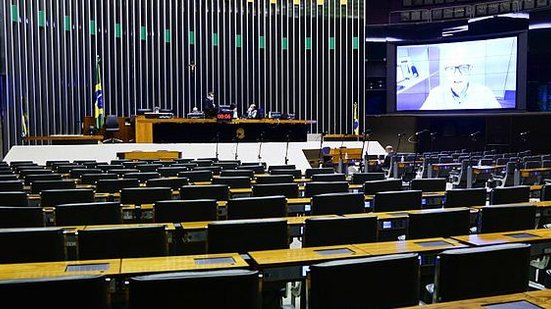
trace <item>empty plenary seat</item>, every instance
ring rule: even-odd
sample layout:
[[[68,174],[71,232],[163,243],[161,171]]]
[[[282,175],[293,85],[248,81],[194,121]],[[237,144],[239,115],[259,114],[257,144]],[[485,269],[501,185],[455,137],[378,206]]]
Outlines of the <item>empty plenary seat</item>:
[[[253,178],[255,173],[253,170],[245,169],[240,169],[238,170],[222,170],[220,174],[221,177],[232,176],[236,176],[247,177],[250,179],[252,179]]]
[[[133,309],[166,308],[232,308],[257,309],[261,307],[260,294],[260,280],[258,271],[239,269],[229,269],[227,270],[217,270],[167,273],[139,276],[129,278],[129,307]]]
[[[261,164],[256,164],[258,165],[242,165],[237,167],[236,169],[239,170],[251,170],[255,173],[253,174],[264,174],[266,171],[265,166]]]
[[[121,193],[120,200],[121,204],[130,204],[137,205],[148,204],[152,204],[157,201],[164,200],[168,200],[172,198],[172,191],[170,187],[138,187],[136,188],[122,188]]]
[[[270,218],[277,217],[287,217],[287,201],[285,196],[281,195],[276,196],[258,197],[250,197],[229,199],[227,203],[227,216],[229,220],[236,219]]]
[[[101,179],[96,182],[96,193],[115,193],[120,192],[123,188],[132,188],[139,187],[139,183],[138,179]]]
[[[314,215],[337,214],[339,215],[365,212],[365,202],[364,195],[360,193],[341,192],[343,193],[330,193],[314,195],[311,202],[311,214]]]
[[[528,290],[530,254],[530,244],[506,244],[504,245],[486,246],[474,248],[447,250],[438,254],[436,261],[435,280],[433,302],[441,302],[524,292]]]
[[[510,231],[532,229],[536,228],[536,220],[537,206],[533,205],[492,205],[479,208],[478,219],[478,233],[489,233]]]
[[[410,183],[410,189],[413,190],[421,190],[424,192],[437,192],[446,191],[446,187],[447,181],[445,178],[423,178],[419,179],[412,179]]]
[[[172,177],[170,178],[156,178],[150,179],[146,181],[146,186],[149,187],[169,187],[173,190],[179,190],[180,187],[187,185],[189,185],[189,181],[187,178],[183,177]]]
[[[302,247],[328,246],[344,244],[364,243],[377,241],[378,231],[377,216],[358,216],[356,217],[343,217],[309,218],[305,220]]]
[[[88,203],[84,203],[62,204],[55,206],[55,221],[57,226],[86,225],[117,224],[122,223],[122,215],[120,203],[116,202],[92,202]]]
[[[346,175],[342,173],[329,173],[327,174],[316,174],[312,175],[311,179],[316,182],[339,181],[346,181]]]
[[[309,283],[308,292],[310,307],[318,309],[333,308],[389,308],[409,306],[417,306],[419,302],[419,258],[417,254],[401,254],[357,259],[348,259],[311,265],[309,270],[307,283]]]
[[[133,178],[138,179],[140,183],[145,183],[147,180],[155,178],[160,178],[160,174],[157,172],[131,172],[133,173],[128,173],[124,174],[123,178]]]
[[[0,181],[0,192],[19,191],[23,191],[24,189],[24,182],[21,180],[2,180],[4,181]]]
[[[176,166],[176,167],[171,166],[169,167],[161,167],[157,169],[157,171],[160,175],[162,177],[175,177],[177,176],[179,172],[187,171],[189,169],[186,167],[180,167]]]
[[[402,179],[388,179],[386,180],[378,180],[368,181],[364,182],[363,188],[364,194],[368,195],[372,195],[379,192],[392,191],[398,191],[402,190]]]
[[[180,188],[180,198],[184,200],[203,199],[215,199],[221,201],[228,200],[229,196],[229,188],[227,185],[219,184],[215,184],[211,185],[192,185],[184,186]]]
[[[405,190],[403,191],[391,191],[376,193],[373,199],[373,212],[386,212],[397,211],[414,210],[421,209],[422,205],[422,190]]]
[[[0,294],[6,304],[10,303],[22,308],[39,308],[43,307],[56,308],[104,309],[111,308],[108,284],[104,275],[75,275],[73,276],[50,277],[8,280],[0,280]]]
[[[487,194],[486,188],[458,188],[456,189],[452,189],[446,190],[445,197],[444,208],[462,207],[483,206],[486,204]]]
[[[72,179],[61,179],[59,180],[37,180],[32,182],[31,187],[31,193],[38,194],[45,190],[62,189],[76,189],[76,182]]]
[[[299,185],[296,183],[267,183],[265,184],[257,184],[253,185],[252,190],[252,196],[257,197],[263,196],[267,196],[282,195],[288,198],[299,198]]]
[[[514,186],[512,187],[501,187],[493,188],[491,192],[490,191],[490,196],[489,200],[491,205],[529,202],[530,192],[530,186]]]
[[[34,174],[26,175],[24,181],[25,181],[25,185],[32,185],[33,182],[37,180],[61,180],[63,177],[63,175],[58,173],[50,173],[48,174]]]
[[[40,207],[54,207],[60,204],[79,203],[94,202],[94,190],[90,189],[52,189],[48,190],[42,190],[40,194]]]
[[[227,185],[231,188],[229,189],[240,188],[251,188],[251,178],[246,176],[219,176],[221,177],[217,177],[213,178],[212,183],[215,184],[222,184]]]
[[[0,247],[3,248],[0,252],[0,263],[22,263],[39,262],[62,261],[66,259],[65,240],[63,229],[50,227],[40,227],[36,228],[0,229]]]
[[[385,178],[385,173],[383,172],[369,172],[367,173],[356,173],[352,174],[352,176],[351,180],[352,184],[362,184],[367,181],[378,180],[384,180]]]
[[[190,171],[183,171],[178,173],[178,177],[185,177],[189,179],[189,182],[193,183],[198,182],[210,182],[212,181],[213,173],[212,171],[204,170],[194,170]]]
[[[154,209],[154,222],[161,223],[169,222],[176,223],[196,221],[213,221],[217,220],[218,213],[217,206],[217,201],[214,199],[199,199],[195,200],[164,200],[155,202]]]
[[[324,167],[322,168],[309,168],[305,170],[305,178],[312,178],[313,175],[324,174],[331,174],[335,173],[335,169],[331,167]]]
[[[461,235],[468,235],[470,228],[470,209],[443,209],[431,209],[416,213],[409,213],[408,218],[407,239],[415,239],[439,237],[447,237]]]
[[[293,175],[261,175],[256,177],[256,184],[264,184],[283,183],[293,183],[294,179]]]
[[[349,190],[348,186],[348,182],[344,181],[336,181],[332,182],[308,182],[305,184],[304,195],[306,197],[311,197],[315,195],[327,193],[333,193],[348,192]]]
[[[290,164],[286,164],[288,165],[272,165],[268,166],[268,171],[277,170],[294,170],[296,169],[296,165]]]
[[[0,206],[28,206],[29,204],[28,194],[26,192],[22,191],[12,191],[8,192],[0,192]]]
[[[268,172],[272,175],[292,175],[295,179],[299,179],[302,178],[302,171],[298,169],[275,169]]]
[[[81,184],[95,185],[98,180],[103,179],[117,179],[118,175],[114,173],[98,173],[90,174],[86,173],[81,175],[80,180],[81,180]]]
[[[7,228],[30,227],[40,227],[44,226],[44,218],[43,209],[40,207],[23,207],[17,206],[13,207],[5,206],[0,206],[0,228]]]

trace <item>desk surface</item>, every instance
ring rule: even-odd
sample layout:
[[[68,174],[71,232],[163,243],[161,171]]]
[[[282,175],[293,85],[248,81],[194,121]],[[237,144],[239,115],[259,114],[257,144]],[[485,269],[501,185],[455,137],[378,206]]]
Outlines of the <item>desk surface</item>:
[[[476,246],[493,245],[498,244],[522,242],[532,242],[547,241],[551,240],[551,230],[547,229],[533,229],[535,230],[512,231],[495,233],[475,234],[460,236],[453,236],[452,238],[466,244]]]
[[[103,135],[50,135],[46,136],[31,136],[23,137],[24,141],[101,141],[105,138],[104,137]]]
[[[439,237],[441,238],[436,238],[420,239],[400,241],[380,242],[357,244],[353,246],[369,255],[381,255],[405,253],[415,253],[449,250],[447,249],[465,248],[469,246],[452,239]]]
[[[294,264],[301,265],[346,258],[367,256],[369,255],[351,245],[340,245],[336,246],[312,247],[307,248],[285,249],[258,251],[248,252],[254,263],[260,267],[272,267],[280,265],[290,266]],[[326,250],[338,250],[343,249],[348,253],[326,254],[321,254]]]
[[[209,223],[216,222],[224,222],[224,220],[219,220],[217,221],[203,221],[189,222],[185,222],[181,223],[182,228],[187,231],[194,230],[206,230]],[[324,218],[337,217],[337,215],[321,215],[317,216],[304,216],[294,217],[274,218],[271,219],[283,219],[287,220],[288,225],[303,225],[306,219],[324,217]]]
[[[37,278],[42,278],[91,274],[118,275],[120,271],[121,261],[120,259],[105,259],[101,260],[64,261],[56,262],[29,263],[13,264],[6,264],[0,265],[0,280],[22,279]],[[90,265],[97,265],[99,264],[107,264],[106,270],[76,271],[67,271],[68,266],[79,265],[77,266]]]

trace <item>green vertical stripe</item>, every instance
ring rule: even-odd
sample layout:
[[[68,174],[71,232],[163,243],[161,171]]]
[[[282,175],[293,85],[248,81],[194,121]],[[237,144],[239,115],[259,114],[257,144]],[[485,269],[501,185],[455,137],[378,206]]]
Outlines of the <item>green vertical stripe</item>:
[[[165,43],[170,43],[171,41],[171,29],[165,29]]]
[[[264,49],[265,47],[265,36],[260,36],[259,39],[259,47],[260,49]]]
[[[15,22],[19,21],[19,12],[18,5],[14,4],[12,4],[11,7],[11,19],[14,23]]]
[[[352,42],[352,48],[355,49],[359,49],[359,38],[357,37],[353,37]]]
[[[46,16],[45,11],[38,11],[38,26],[41,27],[45,27],[46,25]]]
[[[65,16],[64,19],[64,27],[65,31],[70,31],[71,29],[71,17],[69,16]]]
[[[219,38],[218,33],[212,33],[212,46],[218,46],[219,44]]]
[[[188,34],[188,42],[190,45],[194,45],[196,40],[195,39],[195,32],[193,31],[189,31]]]
[[[330,50],[334,50],[335,48],[335,39],[334,37],[330,37],[329,40],[329,48]]]
[[[284,50],[287,50],[288,48],[288,39],[287,37],[283,37],[281,42],[282,46],[283,51]]]
[[[235,42],[236,48],[241,48],[242,46],[242,36],[238,34],[238,35],[235,36]]]
[[[91,35],[96,35],[96,24],[95,20],[90,20],[89,25],[90,36]]]
[[[140,40],[145,41],[147,40],[147,28],[145,26],[141,26],[140,29]]]
[[[121,38],[122,36],[122,25],[120,23],[116,23],[115,26],[115,37],[117,38]]]
[[[306,50],[311,50],[312,48],[312,38],[310,37],[306,37],[305,40],[305,46]]]

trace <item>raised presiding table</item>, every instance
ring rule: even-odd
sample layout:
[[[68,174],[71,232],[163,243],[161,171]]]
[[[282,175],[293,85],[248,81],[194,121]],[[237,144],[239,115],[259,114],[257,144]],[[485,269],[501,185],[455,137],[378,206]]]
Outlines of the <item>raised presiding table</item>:
[[[316,122],[311,120],[290,120],[268,119],[237,119],[220,121],[215,119],[198,119],[176,118],[167,119],[153,118],[148,118],[145,116],[137,116],[135,119],[135,139],[136,143],[183,143],[206,142],[235,142],[237,137],[240,142],[258,142],[261,137],[264,142],[286,142],[287,140],[295,142],[303,142],[307,140],[308,127]]]

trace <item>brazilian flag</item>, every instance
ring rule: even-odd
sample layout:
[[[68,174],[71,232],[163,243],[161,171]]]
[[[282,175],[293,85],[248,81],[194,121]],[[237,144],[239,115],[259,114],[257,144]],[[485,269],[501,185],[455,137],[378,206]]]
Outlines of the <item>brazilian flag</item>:
[[[101,74],[100,61],[98,56],[96,63],[96,77],[94,91],[94,96],[95,100],[94,107],[94,115],[96,122],[96,128],[99,129],[103,128],[105,115],[104,114],[104,103],[102,87],[101,78]]]

